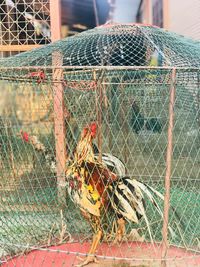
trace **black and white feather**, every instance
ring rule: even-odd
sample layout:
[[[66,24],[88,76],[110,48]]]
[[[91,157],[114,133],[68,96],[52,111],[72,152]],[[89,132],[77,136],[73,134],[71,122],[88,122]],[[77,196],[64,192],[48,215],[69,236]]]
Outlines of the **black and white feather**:
[[[163,219],[163,214],[155,198],[155,196],[159,197],[162,201],[165,198],[158,191],[151,187],[147,185],[129,177],[124,177],[115,181],[109,186],[107,191],[108,193],[110,202],[113,209],[119,217],[123,217],[126,221],[130,221],[138,224],[140,219],[143,217],[146,223],[150,238],[153,243],[152,233],[151,232],[149,221],[146,214],[145,205],[145,200],[144,196],[146,195],[147,199],[154,205],[156,210]],[[173,230],[169,227],[170,233],[174,236]]]
[[[102,162],[105,166],[106,167],[112,172],[116,174],[117,176],[122,177],[126,175],[126,171],[125,164],[117,157],[109,153],[103,153],[102,156]],[[95,143],[92,143],[92,146],[94,153],[95,160],[99,161],[98,160],[99,154],[99,150]]]
[[[103,165],[108,168],[111,172],[115,173],[117,176],[122,177],[126,175],[126,171],[124,163],[117,157],[112,155],[108,153],[104,153],[103,155],[102,153],[102,161]],[[98,160],[98,154],[95,154],[95,159]]]

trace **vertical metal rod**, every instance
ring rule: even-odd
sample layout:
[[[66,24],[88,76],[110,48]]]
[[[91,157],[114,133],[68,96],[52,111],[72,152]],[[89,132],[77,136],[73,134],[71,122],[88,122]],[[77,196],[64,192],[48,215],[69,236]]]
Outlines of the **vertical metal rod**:
[[[63,77],[63,69],[59,68],[62,64],[63,58],[61,53],[59,52],[54,52],[52,56],[52,62],[53,66],[59,66],[53,70],[53,93],[54,115],[54,121],[55,139],[56,155],[56,159],[57,165],[56,163],[57,178],[58,200],[62,206],[65,204],[66,197],[65,182],[65,172],[66,156],[65,135],[65,131],[64,108],[64,90],[62,81]]]
[[[152,0],[146,0],[144,4],[146,5],[144,7],[145,11],[145,23],[150,24],[152,24]]]
[[[97,7],[96,0],[93,0],[93,7],[94,11],[95,19],[96,26],[99,26],[99,21]]]
[[[106,137],[108,141],[108,146],[109,150],[111,146],[110,147],[111,135],[110,121],[109,110],[109,102],[107,93],[108,89],[104,83],[103,81],[102,85],[103,101],[104,106],[105,108],[105,112],[104,116],[105,116],[107,121],[107,125],[105,131]]]
[[[198,131],[198,140],[199,140],[198,144],[200,144],[200,130],[199,132],[200,128],[200,72],[198,69],[197,74],[197,85],[198,83],[197,90],[197,115]]]
[[[167,152],[166,159],[166,165],[165,186],[164,207],[164,216],[163,221],[162,238],[163,236],[162,245],[162,267],[166,267],[166,259],[168,247],[168,224],[169,218],[170,198],[170,188],[171,168],[172,161],[173,145],[173,135],[174,117],[174,113],[175,93],[176,73],[176,71],[175,67],[172,71],[171,82],[170,94],[169,107],[169,115],[168,136]]]
[[[94,80],[96,84],[95,88],[96,92],[96,110],[97,114],[98,132],[98,137],[97,135],[98,143],[99,157],[99,161],[102,161],[102,105],[103,99],[102,84],[98,82],[97,83],[96,72],[95,70],[93,73]]]
[[[107,116],[108,126],[109,130],[108,128],[108,145],[109,151],[112,151],[112,142],[113,144],[112,135],[112,105],[111,107],[112,101],[111,92],[112,88],[111,90],[111,85],[109,85],[108,90],[108,112]]]
[[[54,128],[55,136],[56,158],[57,185],[58,195],[58,200],[61,205],[65,205],[66,195],[66,191],[64,186],[65,182],[65,167],[66,159],[65,138],[65,134],[64,111],[64,96],[62,80],[63,76],[63,70],[60,68],[58,68],[63,65],[63,55],[59,52],[54,52],[52,55],[52,66],[59,66],[53,70],[53,81],[57,81],[53,83],[53,92],[54,114]],[[61,39],[61,7],[60,0],[50,0],[50,11],[51,33],[51,41],[53,42]]]
[[[51,41],[53,42],[61,39],[61,9],[60,0],[50,0],[50,14],[51,32]]]
[[[170,6],[168,5],[170,5],[169,0],[162,0],[163,2],[163,27],[168,30],[170,26],[169,23],[170,23],[169,14],[169,10]]]
[[[103,144],[102,139],[102,109],[103,97],[102,86],[101,84],[97,87],[98,93],[98,117],[97,115],[98,121],[98,139],[99,155],[99,159],[101,163],[102,160],[102,142]]]
[[[11,39],[10,37],[11,31],[9,30],[10,26],[10,22],[9,11],[9,6],[7,5],[5,5],[5,15],[6,13],[4,20],[4,27],[5,27],[7,23],[6,32],[4,38],[4,40],[7,45],[11,45]],[[11,52],[9,51],[8,51],[4,54],[7,56],[11,56]]]

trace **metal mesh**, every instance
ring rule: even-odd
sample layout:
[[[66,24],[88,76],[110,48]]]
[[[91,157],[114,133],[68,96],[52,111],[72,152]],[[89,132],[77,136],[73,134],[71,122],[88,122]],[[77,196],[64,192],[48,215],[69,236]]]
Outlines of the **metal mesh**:
[[[12,255],[24,250],[24,246],[40,246],[65,242],[71,242],[72,238],[80,241],[91,236],[91,230],[68,197],[62,214],[57,192],[56,174],[51,171],[42,155],[29,144],[24,143],[19,134],[21,129],[37,137],[50,151],[53,158],[55,154],[53,123],[53,108],[52,99],[53,87],[50,81],[44,84],[30,83],[16,81],[7,83],[2,80],[1,93],[7,95],[2,98],[1,133],[1,218],[2,225],[1,230],[2,239],[1,244],[5,254]],[[165,159],[167,143],[168,108],[169,98],[170,70],[156,70],[152,71],[134,70],[119,70],[120,76],[126,75],[126,81],[116,81],[117,70],[105,72],[102,84],[105,93],[101,111],[103,116],[102,131],[102,151],[116,155],[125,163],[128,175],[151,185],[162,193],[165,173]],[[175,232],[175,236],[170,236],[170,243],[179,246],[184,246],[197,249],[199,240],[199,196],[198,192],[199,184],[199,145],[198,98],[199,90],[197,84],[198,71],[186,72],[177,70],[176,90],[174,138],[171,204],[180,215],[180,221],[176,217],[172,209],[170,213],[170,224]],[[77,84],[70,83],[64,87],[65,106],[73,117],[66,125],[68,130],[66,138],[68,152],[72,151],[78,139],[81,130],[88,122],[96,120],[97,109],[96,102],[97,92],[93,89],[77,88]],[[151,226],[154,240],[161,241],[162,220],[151,204],[147,201],[147,213]],[[93,71],[80,72],[66,70],[65,78],[69,81],[87,77],[86,82],[92,82]],[[144,220],[140,221],[139,225],[127,224],[127,238],[131,238],[131,230],[136,227],[147,242],[149,237]],[[135,116],[132,103],[137,103],[145,121],[144,125],[140,122],[138,128],[134,122]],[[104,241],[114,237],[109,235],[114,217],[110,215],[106,219],[110,227],[105,227]],[[153,118],[159,120],[162,129],[154,129],[155,124],[148,126],[147,122]],[[192,78],[183,83],[183,77],[185,73]],[[161,78],[167,82],[158,82]],[[12,244],[22,245],[16,247]],[[184,221],[184,227],[180,225]],[[128,246],[128,241],[124,240]],[[5,85],[7,89],[5,93]]]
[[[3,61],[3,65],[14,64],[10,67],[2,67],[0,75],[1,81],[0,92],[1,96],[0,149],[1,178],[0,182],[1,198],[0,204],[1,220],[0,233],[2,237],[0,242],[2,260],[9,262],[9,258],[36,248],[47,253],[39,256],[25,256],[23,263],[26,267],[26,258],[33,267],[39,258],[43,260],[36,266],[42,266],[51,253],[59,254],[62,259],[60,265],[56,255],[49,266],[70,266],[78,261],[75,255],[85,255],[89,250],[89,244],[93,234],[86,215],[82,216],[80,210],[67,194],[67,176],[62,177],[62,172],[58,173],[52,163],[57,161],[57,167],[63,160],[63,151],[72,156],[84,127],[93,121],[97,121],[98,135],[94,142],[101,152],[117,156],[126,166],[126,175],[150,186],[162,194],[165,192],[164,179],[166,172],[166,156],[169,139],[168,135],[170,91],[173,85],[175,89],[173,140],[170,207],[169,214],[169,244],[185,248],[185,250],[177,251],[176,256],[169,251],[166,260],[173,261],[183,267],[187,259],[196,259],[199,254],[199,214],[200,208],[199,181],[200,139],[199,130],[199,89],[198,44],[181,38],[177,40],[175,35],[155,28],[136,26],[116,26],[106,28],[99,28],[40,49],[25,53]],[[103,263],[103,258],[113,264],[113,257],[117,261],[138,262],[148,264],[153,261],[160,261],[163,220],[145,193],[146,213],[149,223],[156,253],[149,247],[151,239],[144,217],[137,224],[127,220],[126,233],[121,241],[116,244],[112,243],[116,236],[117,208],[113,211],[109,209],[101,211],[100,221],[103,231],[103,236],[96,254]],[[69,67],[59,67],[61,61],[73,64],[86,65],[84,50],[80,48],[80,55],[76,50],[80,44],[86,45],[87,54],[94,49],[95,37],[91,33],[97,31],[101,33],[98,37],[98,43],[105,39],[118,40],[123,37],[122,33],[117,35],[117,29],[126,29],[124,40],[127,32],[131,31],[130,38],[137,38],[142,33],[149,51],[155,52],[150,37],[145,40],[147,33],[152,32],[148,36],[156,35],[157,41],[161,35],[167,38],[163,41],[162,67],[149,67],[149,54],[141,51],[141,58],[133,58],[134,53],[130,52],[129,61],[129,66],[90,66],[102,64],[99,58],[94,59],[93,52],[87,63],[90,67],[73,66]],[[40,148],[44,144],[45,153],[23,139],[20,130],[39,139]],[[41,66],[52,64],[52,55],[57,67],[19,67],[23,64]],[[51,53],[63,44],[63,55]],[[65,128],[64,147],[60,144],[63,124]],[[116,53],[116,61],[110,61],[103,65],[112,65],[119,64]],[[71,57],[69,62],[68,45],[73,43]],[[163,211],[163,200],[155,197],[159,206]],[[181,52],[187,42],[188,46],[185,54]],[[51,244],[61,246],[48,248]],[[60,152],[56,159],[56,149]],[[69,168],[65,161],[65,171]],[[118,36],[114,39],[113,32]],[[175,80],[172,78],[175,70]],[[69,259],[68,254],[74,257]],[[198,260],[194,263],[198,266]]]
[[[40,45],[50,43],[50,9],[48,0],[30,0],[26,1],[16,0],[18,1],[10,0],[2,0],[0,4],[0,38],[1,56],[9,56],[21,51],[25,51]]]
[[[108,66],[151,66],[156,64],[160,66],[178,66],[195,67],[199,66],[199,43],[181,36],[174,33],[168,32],[160,28],[136,25],[119,25],[98,27],[69,38],[56,42],[46,47],[40,48],[30,52],[24,53],[14,58],[1,61],[1,66],[11,66],[15,67],[24,66],[52,66],[52,53],[55,51],[59,51],[63,56],[63,66],[95,66],[99,65]]]

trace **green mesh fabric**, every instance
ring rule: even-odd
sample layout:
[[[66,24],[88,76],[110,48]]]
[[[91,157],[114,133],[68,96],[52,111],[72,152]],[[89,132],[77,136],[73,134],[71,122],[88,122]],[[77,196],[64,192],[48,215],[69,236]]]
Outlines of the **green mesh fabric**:
[[[194,41],[156,27],[133,25],[105,25],[62,40],[35,50],[18,55],[7,59],[1,60],[1,66],[10,66],[14,67],[31,66],[52,66],[52,54],[59,51],[63,57],[63,66],[147,66],[151,65],[152,59],[152,55],[156,52],[159,58],[159,66],[175,66],[198,67],[200,60],[200,54],[199,52],[200,46],[199,42]]]

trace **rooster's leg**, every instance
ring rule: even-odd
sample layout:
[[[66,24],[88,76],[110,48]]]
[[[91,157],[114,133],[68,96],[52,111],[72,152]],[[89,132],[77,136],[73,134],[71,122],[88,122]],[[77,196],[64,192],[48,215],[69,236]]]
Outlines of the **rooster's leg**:
[[[125,231],[125,220],[122,218],[121,218],[117,220],[118,226],[116,236],[114,242],[113,242],[114,244],[118,242],[122,242],[121,241],[124,235]]]
[[[89,255],[87,257],[81,264],[75,266],[80,267],[81,267],[86,265],[92,262],[97,262],[96,255],[95,257],[96,250],[102,236],[102,232],[100,229],[97,234],[94,235],[91,247],[88,253]]]

